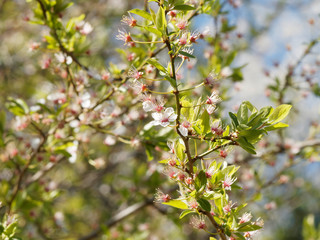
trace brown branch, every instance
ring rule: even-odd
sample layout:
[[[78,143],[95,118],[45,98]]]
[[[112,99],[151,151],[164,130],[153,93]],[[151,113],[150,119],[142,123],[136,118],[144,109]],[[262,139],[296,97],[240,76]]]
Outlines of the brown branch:
[[[123,220],[128,217],[142,209],[152,204],[153,204],[153,199],[148,199],[148,200],[132,205],[121,211],[110,219],[110,220],[105,223],[105,227],[109,228],[115,225]],[[93,231],[87,235],[79,238],[78,240],[89,240],[93,239],[97,237],[101,234],[102,230],[101,228],[100,228]]]
[[[227,238],[224,232],[222,227],[216,222],[210,212],[204,211],[203,213],[207,216],[212,224],[216,229],[219,235],[222,240],[227,240]]]

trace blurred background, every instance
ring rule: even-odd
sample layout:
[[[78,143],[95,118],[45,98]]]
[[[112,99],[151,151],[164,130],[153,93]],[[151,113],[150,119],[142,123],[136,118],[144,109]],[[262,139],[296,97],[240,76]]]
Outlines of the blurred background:
[[[283,82],[291,67],[295,65],[294,78],[295,86],[288,90],[283,101],[294,105],[289,121],[290,126],[281,137],[276,134],[270,135],[258,146],[258,154],[259,158],[248,156],[235,149],[226,161],[238,164],[242,166],[239,176],[243,189],[236,195],[230,197],[236,201],[247,201],[256,216],[262,216],[266,226],[257,239],[266,240],[277,239],[281,240],[320,239],[313,233],[320,220],[320,185],[319,140],[320,87],[320,44],[314,46],[308,55],[302,58],[306,48],[310,42],[320,37],[320,0],[231,0],[224,3],[225,14],[221,17],[201,15],[195,17],[192,29],[200,31],[207,31],[213,35],[218,32],[223,22],[227,20],[235,29],[223,35],[222,42],[224,50],[236,49],[238,53],[232,65],[243,66],[241,81],[227,81],[224,85],[228,92],[228,97],[222,107],[227,112],[235,110],[242,101],[249,100],[259,108],[267,104],[274,106],[278,103],[272,90],[278,81]],[[78,239],[71,234],[84,236],[98,228],[118,212],[147,198],[152,196],[158,186],[172,187],[156,162],[162,158],[159,153],[152,161],[148,161],[143,148],[138,148],[134,151],[129,147],[118,144],[110,147],[100,144],[102,136],[96,136],[86,145],[81,146],[77,164],[71,166],[66,163],[54,169],[44,180],[44,186],[57,189],[54,199],[51,210],[40,211],[33,205],[24,213],[37,224],[28,224],[28,217],[25,217],[23,239],[46,239],[45,235],[58,229],[68,237],[63,239]],[[20,0],[0,0],[0,109],[4,110],[4,103],[8,97],[21,98],[31,103],[44,97],[53,86],[59,86],[56,76],[49,71],[42,69],[43,61],[51,52],[30,51],[33,42],[43,42],[42,36],[48,29],[28,23],[33,14],[28,3]],[[82,61],[96,69],[104,69],[112,62],[120,65],[124,62],[116,48],[123,48],[122,44],[115,39],[123,15],[131,8],[143,8],[144,1],[114,0],[77,0],[66,12],[66,18],[84,13],[95,30],[87,37],[90,44],[86,56]],[[188,219],[178,220],[179,212],[175,209],[158,206],[144,208],[130,217],[108,228],[102,227],[105,236],[100,239],[208,239],[206,234],[190,230]],[[206,63],[213,49],[206,41],[200,40],[193,53],[198,57],[194,70],[184,69],[183,74],[188,80],[202,77],[196,68]],[[13,174],[8,168],[1,168],[0,177],[2,186]],[[103,158],[103,166],[93,167],[87,161]],[[280,139],[284,142],[284,149],[273,151]],[[285,168],[291,158],[299,159],[291,168]],[[310,140],[316,140],[315,144],[305,147],[303,144]]]

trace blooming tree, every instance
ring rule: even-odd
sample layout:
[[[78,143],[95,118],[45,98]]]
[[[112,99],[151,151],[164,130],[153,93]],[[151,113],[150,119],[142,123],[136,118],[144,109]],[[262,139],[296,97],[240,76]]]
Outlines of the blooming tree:
[[[27,234],[30,239],[92,239],[101,235],[115,239],[126,238],[125,233],[138,232],[135,225],[123,225],[121,231],[112,231],[113,227],[133,214],[150,206],[156,211],[162,212],[174,221],[181,220],[180,225],[187,219],[195,230],[204,231],[209,239],[251,239],[261,231],[264,225],[262,218],[252,214],[251,205],[233,195],[242,194],[246,179],[239,178],[238,172],[241,164],[249,182],[253,177],[249,174],[252,168],[244,165],[252,159],[280,154],[290,147],[292,155],[290,166],[295,164],[294,158],[312,154],[319,142],[315,141],[288,146],[284,144],[283,129],[289,126],[285,120],[291,109],[290,101],[286,101],[285,95],[288,87],[292,86],[294,66],[290,68],[283,85],[278,78],[268,88],[269,94],[275,99],[276,107],[268,106],[258,109],[249,101],[242,102],[236,111],[229,111],[224,104],[228,99],[228,85],[242,80],[242,66],[236,66],[235,59],[237,52],[226,45],[226,36],[234,34],[234,27],[225,17],[224,5],[235,8],[239,5],[239,1],[202,0],[198,1],[160,0],[145,1],[144,9],[138,8],[130,9],[123,17],[117,35],[113,38],[122,44],[117,51],[122,60],[100,68],[90,61],[90,45],[87,39],[95,30],[83,14],[74,17],[64,13],[74,5],[66,0],[34,0],[27,4],[33,9],[33,16],[27,21],[45,29],[42,43],[33,43],[30,48],[32,52],[43,51],[42,70],[50,74],[51,88],[36,99],[8,98],[6,108],[11,114],[1,113],[0,133],[1,159],[9,176],[2,179],[1,198],[4,212],[0,229],[2,239],[24,239]],[[211,15],[215,21],[221,20],[214,33],[194,29],[193,21],[199,15]],[[266,143],[265,136],[273,131],[277,131],[281,140],[276,149],[260,154],[255,147]],[[204,64],[196,63],[197,49],[196,44],[204,42],[214,49]],[[276,181],[289,182],[288,178],[280,172],[267,183],[260,183],[257,175],[258,191]],[[118,213],[100,213],[102,204],[114,209],[120,209]],[[308,55],[318,41],[313,39],[308,46],[302,58]],[[166,206],[178,209],[180,216],[173,216]],[[81,214],[74,216],[71,208],[77,209]],[[243,161],[229,161],[237,158],[240,153]],[[120,175],[112,174],[113,169],[119,169]],[[194,73],[191,77],[184,76],[185,72]],[[143,239],[147,236],[134,236],[138,239]],[[133,200],[139,199],[138,203],[131,204]],[[80,198],[73,197],[76,191]],[[306,147],[310,147],[308,152],[303,151]],[[67,208],[63,202],[70,202]],[[259,192],[254,195],[253,200],[258,196]]]

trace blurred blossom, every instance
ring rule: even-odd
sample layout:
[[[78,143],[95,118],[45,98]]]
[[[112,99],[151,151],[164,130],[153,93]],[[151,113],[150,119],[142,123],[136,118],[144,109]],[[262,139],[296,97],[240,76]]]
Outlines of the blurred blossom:
[[[77,153],[79,142],[75,140],[76,141],[73,141],[72,145],[66,148],[66,150],[70,155],[71,153],[71,155],[68,160],[69,160],[70,163],[75,163],[77,158]]]
[[[76,30],[77,30],[83,35],[87,35],[92,32],[93,28],[90,23],[83,21],[82,21],[76,24]]]
[[[63,63],[67,63],[65,64],[70,65],[72,62],[73,61],[71,57],[65,54],[65,53],[60,52],[55,54],[54,54],[56,58],[59,61],[57,62]]]
[[[101,169],[105,167],[106,163],[106,161],[102,158],[98,158],[94,160],[90,160],[89,163],[97,169]]]
[[[104,144],[108,146],[115,145],[116,141],[116,138],[110,135],[109,135],[105,138],[104,143]]]

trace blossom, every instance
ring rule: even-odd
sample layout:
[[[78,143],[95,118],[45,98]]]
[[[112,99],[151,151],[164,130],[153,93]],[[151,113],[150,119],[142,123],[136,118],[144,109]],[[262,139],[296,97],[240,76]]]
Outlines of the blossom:
[[[62,92],[56,92],[54,93],[53,93],[47,96],[47,98],[49,101],[53,101],[54,104],[64,104],[66,101],[66,94]]]
[[[175,121],[177,117],[177,114],[174,113],[174,109],[171,107],[164,109],[164,112],[159,113],[159,112],[152,113],[152,117],[154,118],[154,122],[153,120],[152,123],[154,126],[160,125],[164,127],[167,127],[170,123],[171,122]]]
[[[207,178],[211,178],[215,172],[216,170],[214,166],[212,166],[208,168],[205,173]]]
[[[155,68],[153,65],[149,64],[145,67],[145,70],[146,74],[150,74],[154,72]]]
[[[209,74],[205,79],[204,82],[205,84],[213,87],[219,79],[218,80],[218,76],[215,71],[216,70],[212,70]]]
[[[82,107],[85,108],[90,108],[91,104],[91,97],[90,93],[86,92],[84,92],[79,98],[79,100],[78,100]]]
[[[231,178],[230,176],[226,176],[223,182],[222,181],[223,185],[223,189],[224,188],[227,190],[231,190],[231,185],[238,179],[236,178]]]
[[[223,158],[226,158],[228,156],[228,152],[224,149],[221,149],[219,152],[219,156]]]
[[[143,92],[146,92],[148,89],[147,85],[141,82],[141,81],[136,80],[130,83],[130,87],[131,87],[135,90],[137,95],[138,95]]]
[[[172,18],[176,17],[177,13],[177,11],[176,10],[172,10],[167,13],[170,17],[171,18]]]
[[[109,134],[106,138],[105,137],[104,144],[110,146],[115,144],[116,142],[116,141],[115,137],[114,137],[110,135]]]
[[[199,205],[197,201],[194,199],[192,199],[192,200],[188,202],[189,207],[192,209],[197,209]]]
[[[130,62],[134,60],[136,56],[136,54],[134,53],[129,53],[127,56],[127,60]]]
[[[130,34],[131,33],[128,33],[124,30],[122,30],[118,29],[118,35],[116,35],[116,39],[122,41],[124,41],[124,45],[129,44],[131,43],[129,42],[133,42],[131,37]]]
[[[134,81],[137,80],[141,79],[143,75],[143,72],[139,72],[135,67],[131,67],[128,73],[129,77],[133,78]]]
[[[179,45],[181,45],[182,46],[187,44],[188,34],[187,33],[183,33],[179,40],[177,41],[179,41]]]
[[[51,63],[51,58],[46,58],[42,60],[41,67],[42,69],[46,69],[49,68],[49,67]]]
[[[240,219],[239,224],[246,223],[244,222],[249,222],[250,221],[252,217],[251,213],[245,213],[241,216],[242,217],[238,219]]]
[[[163,193],[160,189],[157,189],[156,192],[154,200],[154,202],[158,203],[167,202],[171,200],[171,198],[169,194],[167,194]]]
[[[200,33],[196,31],[190,34],[190,38],[189,39],[190,43],[196,43],[196,40],[200,37]]]
[[[223,130],[220,125],[221,125],[221,121],[219,120],[217,121],[215,121],[212,126],[211,129],[212,133],[217,135],[220,136],[223,134]]]
[[[205,27],[204,31],[203,31],[200,33],[199,38],[203,39],[204,38],[210,35],[212,35],[210,28],[208,26],[206,27]]]
[[[179,19],[181,20],[177,21],[176,25],[180,30],[184,30],[187,26],[188,25],[188,21],[184,19]]]
[[[226,67],[222,68],[222,69],[220,73],[221,77],[226,78],[232,75],[232,71],[230,67]]]
[[[197,229],[206,229],[207,226],[206,225],[204,218],[203,219],[202,215],[199,217],[192,217],[190,222],[193,227]]]
[[[67,54],[60,52],[55,54],[54,54],[57,60],[61,63],[67,63],[65,64],[70,65],[72,62],[73,61],[71,56],[68,56]]]
[[[169,166],[167,167],[163,170],[163,174],[167,175],[167,176],[171,178],[169,179],[175,179],[176,177],[176,172],[174,168]]]
[[[216,91],[213,91],[210,97],[209,96],[206,102],[207,106],[206,107],[208,114],[212,114],[216,109],[216,104],[220,102],[221,100]]]
[[[121,22],[126,25],[130,26],[131,27],[135,27],[137,24],[137,20],[135,19],[130,15],[130,17],[124,15],[122,18]]]
[[[159,113],[163,111],[165,109],[164,106],[165,102],[164,99],[160,98],[155,99],[151,98],[151,96],[143,93],[142,98],[143,103],[142,103],[144,111],[148,112],[150,111],[154,111]]]
[[[154,108],[154,104],[151,98],[152,97],[145,94],[143,94],[143,100],[142,98],[143,103],[142,101],[143,110],[147,112],[152,111]]]
[[[168,161],[168,165],[172,167],[176,166],[177,164],[176,160],[175,159],[171,159]]]
[[[225,212],[226,214],[229,213],[234,205],[233,203],[232,205],[232,201],[229,201],[228,204],[223,207],[224,214]]]
[[[33,42],[33,44],[32,42],[29,48],[29,51],[33,51],[39,49],[40,45],[41,44],[37,42]]]
[[[189,177],[185,179],[185,183],[189,185],[193,183],[193,179],[190,177]]]
[[[15,123],[15,127],[17,131],[21,131],[28,127],[28,126],[30,123],[30,118],[26,116],[16,116]]]
[[[78,145],[79,145],[78,141],[73,141],[73,145],[66,148],[66,151],[71,155],[68,160],[69,160],[70,163],[75,163],[76,159],[77,159],[77,155]]]
[[[181,134],[186,137],[187,135],[188,137],[188,128],[192,127],[191,126],[190,122],[186,121],[185,121],[181,124],[180,125],[178,129]]]
[[[90,164],[96,168],[97,169],[101,169],[106,165],[106,161],[102,158],[98,158],[94,160],[89,160],[89,164]]]
[[[76,29],[83,35],[87,35],[92,32],[93,28],[90,23],[83,21],[79,22],[81,23],[76,24]]]

